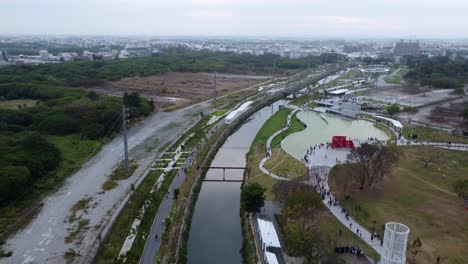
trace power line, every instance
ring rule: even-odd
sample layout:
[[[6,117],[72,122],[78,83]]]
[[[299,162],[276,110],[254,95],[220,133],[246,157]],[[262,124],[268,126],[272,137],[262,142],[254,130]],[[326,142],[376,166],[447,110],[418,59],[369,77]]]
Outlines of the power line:
[[[124,155],[125,159],[124,164],[125,174],[128,175],[129,173],[128,154],[128,148],[127,129],[127,110],[128,110],[125,105],[126,104],[123,104],[122,109],[122,119],[123,125],[122,123],[123,129],[124,147]]]

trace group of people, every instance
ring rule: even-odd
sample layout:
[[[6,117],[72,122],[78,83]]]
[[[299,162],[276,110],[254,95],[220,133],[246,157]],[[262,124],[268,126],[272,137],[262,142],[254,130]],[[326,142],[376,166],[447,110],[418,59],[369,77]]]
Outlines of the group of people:
[[[356,246],[340,246],[342,247],[336,246],[335,248],[335,252],[338,253],[348,253],[357,255],[359,257],[364,255],[364,251],[360,248]]]

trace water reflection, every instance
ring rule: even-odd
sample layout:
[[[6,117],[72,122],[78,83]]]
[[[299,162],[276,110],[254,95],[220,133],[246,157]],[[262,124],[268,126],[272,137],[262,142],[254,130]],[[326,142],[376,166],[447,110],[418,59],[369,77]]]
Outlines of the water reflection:
[[[240,183],[226,182],[204,182],[201,189],[195,209],[188,242],[188,263],[199,264],[220,263],[227,264],[231,263],[235,264],[242,263],[242,258],[240,251],[242,244],[242,235],[239,216],[240,200]],[[261,127],[272,114],[278,110],[279,105],[283,105],[286,101],[278,101],[271,107],[266,107],[256,113],[232,135],[228,138],[211,163],[211,167],[246,167],[246,162],[245,157],[256,134]],[[206,179],[223,179],[223,170],[217,169],[212,169],[207,172]],[[243,179],[243,170],[226,170],[226,179]]]

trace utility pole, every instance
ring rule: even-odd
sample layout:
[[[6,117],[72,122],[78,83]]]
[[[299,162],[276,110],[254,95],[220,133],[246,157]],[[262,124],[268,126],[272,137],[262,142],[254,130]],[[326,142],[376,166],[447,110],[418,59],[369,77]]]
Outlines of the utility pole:
[[[217,74],[215,71],[214,78],[214,108],[216,108],[217,98]]]
[[[274,59],[273,64],[272,74],[273,80],[275,80],[276,68],[276,59]]]
[[[124,104],[122,107],[122,120],[123,124],[122,125],[123,129],[124,145],[124,159],[125,157],[124,164],[125,174],[128,175],[129,173],[128,154],[128,150],[127,131],[127,110],[128,110]]]

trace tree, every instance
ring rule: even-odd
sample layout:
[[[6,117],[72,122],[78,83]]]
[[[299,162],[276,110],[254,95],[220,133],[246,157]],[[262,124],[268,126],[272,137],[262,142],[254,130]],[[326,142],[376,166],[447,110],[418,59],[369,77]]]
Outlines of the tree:
[[[383,179],[384,175],[390,172],[391,169],[395,163],[398,159],[397,155],[396,150],[386,146],[380,146],[379,150],[376,153],[373,157],[372,163],[371,165],[372,171],[368,180],[368,185],[371,186],[373,185],[374,181],[379,181]]]
[[[256,183],[248,183],[250,184],[246,184],[242,190],[241,195],[241,206],[242,210],[249,212],[255,213],[260,211],[260,209],[264,206],[265,194],[266,188],[262,187],[260,184]]]
[[[354,150],[348,155],[348,159],[356,163],[358,167],[360,172],[358,175],[359,185],[360,185],[359,189],[363,189],[366,180],[370,180],[374,176],[372,175],[374,172],[372,166],[372,161],[374,157],[378,150],[377,146],[369,144],[363,144]]]
[[[26,189],[32,181],[32,178],[30,172],[27,167],[21,166],[8,166],[0,169],[0,203],[5,201],[14,199],[18,195],[25,191]]]
[[[400,111],[400,107],[398,105],[394,104],[392,105],[388,107],[387,106],[387,111],[390,116],[392,116],[398,112]]]
[[[65,114],[55,114],[45,118],[39,125],[39,128],[48,132],[55,135],[64,135],[72,133],[76,131],[78,127],[76,120],[69,116]]]
[[[468,122],[468,103],[465,103],[465,106],[463,111],[462,114],[463,119],[467,122]]]
[[[414,116],[418,111],[418,109],[414,107],[406,107],[402,110],[407,113],[408,113],[408,123],[411,123],[412,119]]]
[[[323,209],[323,205],[318,193],[312,190],[308,191],[301,190],[292,193],[283,208],[281,216],[284,232],[283,232],[285,241],[288,246],[288,252],[295,256],[319,257],[323,251],[322,248],[322,240],[317,233],[321,233],[316,228],[315,224],[319,218],[319,214]]]

